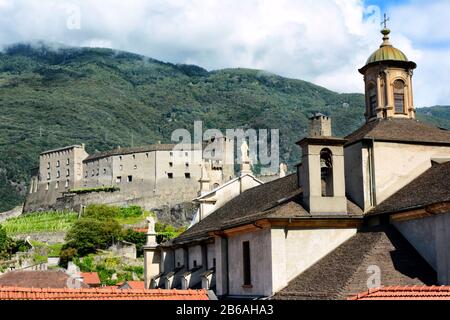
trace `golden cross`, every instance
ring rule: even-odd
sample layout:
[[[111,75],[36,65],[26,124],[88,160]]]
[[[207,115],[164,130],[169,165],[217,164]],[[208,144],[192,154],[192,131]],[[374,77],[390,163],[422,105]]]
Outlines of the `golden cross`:
[[[386,16],[388,15],[385,13],[384,15],[384,19],[382,23],[380,24],[384,25],[385,30],[387,27],[387,22],[390,21],[390,18]]]

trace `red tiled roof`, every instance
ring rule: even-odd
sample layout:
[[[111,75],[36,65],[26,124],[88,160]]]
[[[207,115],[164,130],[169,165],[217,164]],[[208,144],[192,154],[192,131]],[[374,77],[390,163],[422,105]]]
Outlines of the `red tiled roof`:
[[[135,228],[133,229],[135,232],[146,233],[147,233],[148,229],[144,228]]]
[[[96,288],[84,289],[33,288],[5,287],[0,287],[0,300],[209,300],[206,290],[165,290],[161,289],[147,290],[138,290],[134,289],[126,290],[114,289]]]
[[[83,278],[83,282],[89,285],[97,285],[101,284],[101,282],[97,272],[82,272],[81,275]]]
[[[356,296],[351,297],[347,300],[450,300],[450,286],[400,286],[396,287],[386,287],[371,289],[367,292],[359,294]]]
[[[15,287],[23,287],[46,288],[67,288],[70,278],[68,274],[63,271],[57,270],[35,271],[22,271],[14,271],[8,272],[0,276],[0,286]],[[82,283],[82,287],[88,287],[88,284]]]

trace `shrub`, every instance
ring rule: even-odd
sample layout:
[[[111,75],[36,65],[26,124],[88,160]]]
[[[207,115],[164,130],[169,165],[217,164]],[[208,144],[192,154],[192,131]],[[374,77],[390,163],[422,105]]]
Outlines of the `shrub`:
[[[95,253],[99,249],[107,249],[112,244],[114,240],[120,239],[122,231],[121,227],[115,219],[109,220],[99,220],[91,218],[83,218],[76,222],[72,228],[66,235],[66,242],[69,247],[76,248],[80,256],[84,256],[91,253]]]
[[[110,206],[102,204],[91,204],[85,208],[82,218],[89,218],[99,220],[103,220],[108,219],[110,220],[116,218],[120,213],[120,208],[115,206]]]
[[[67,268],[68,266],[68,262],[73,260],[77,255],[77,249],[65,246],[64,246],[60,253],[60,258],[59,265],[63,268]]]

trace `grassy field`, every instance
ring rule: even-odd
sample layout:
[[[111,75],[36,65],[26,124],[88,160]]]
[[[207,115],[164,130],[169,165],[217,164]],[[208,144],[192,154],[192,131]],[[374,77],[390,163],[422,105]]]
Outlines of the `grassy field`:
[[[43,212],[41,213],[33,213],[9,219],[2,223],[2,225],[6,230],[7,234],[11,235],[31,233],[49,232],[66,231],[70,228],[77,219],[77,213],[69,212],[65,213],[55,212]]]

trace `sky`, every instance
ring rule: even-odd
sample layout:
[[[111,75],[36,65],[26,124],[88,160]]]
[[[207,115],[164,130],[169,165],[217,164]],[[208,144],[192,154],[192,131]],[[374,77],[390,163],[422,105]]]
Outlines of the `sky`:
[[[363,66],[370,54],[381,45],[380,24],[384,11],[390,18],[388,25],[392,30],[391,39],[393,44],[419,65],[414,77],[415,102],[417,107],[437,105],[450,105],[450,27],[450,1],[444,0],[242,0],[62,0],[0,0],[0,46],[4,47],[13,43],[44,41],[52,44],[57,48],[58,44],[72,46],[105,47],[133,52],[167,62],[195,64],[210,70],[239,67],[260,69],[287,77],[306,80],[338,92],[363,92],[363,80],[357,69]]]

